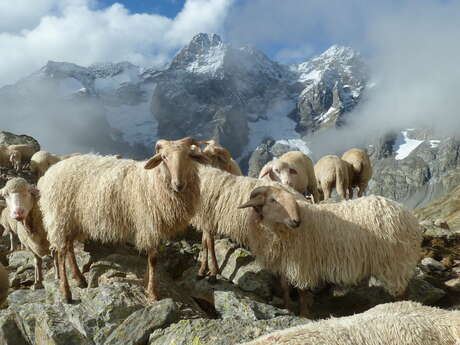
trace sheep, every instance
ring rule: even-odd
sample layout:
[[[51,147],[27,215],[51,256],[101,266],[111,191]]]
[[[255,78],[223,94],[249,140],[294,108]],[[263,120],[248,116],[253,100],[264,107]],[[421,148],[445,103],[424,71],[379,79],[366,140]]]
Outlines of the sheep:
[[[361,197],[364,193],[368,185],[369,180],[372,178],[372,174],[373,172],[370,160],[368,154],[363,150],[354,148],[345,152],[342,156],[342,160],[348,162],[352,167],[351,171],[353,172],[350,176],[350,187],[351,193],[350,198],[354,197],[353,196],[353,188],[358,186],[358,197]]]
[[[263,336],[255,340],[241,345],[316,345],[320,344],[337,345],[365,345],[369,344],[378,345],[460,345],[460,311],[451,311],[425,306],[415,302],[406,301],[379,305],[363,313],[341,318],[333,318],[309,323],[279,331]]]
[[[59,156],[61,160],[67,159],[70,158],[77,156],[79,156],[82,154],[80,153],[71,153],[73,154],[69,154],[61,155]]]
[[[191,219],[191,224],[194,228],[203,231],[202,243],[203,253],[201,266],[198,273],[198,278],[202,278],[206,275],[206,271],[208,267],[208,248],[210,251],[210,281],[213,282],[218,271],[218,266],[214,251],[214,245],[213,236],[217,234],[230,238],[240,244],[247,245],[247,231],[249,211],[243,212],[239,211],[234,207],[247,199],[253,189],[259,186],[280,186],[296,194],[299,199],[306,199],[300,194],[296,193],[294,189],[276,182],[263,180],[242,176],[237,176],[209,166],[203,166],[199,168],[200,182],[201,203],[197,209],[195,216]]]
[[[207,156],[211,160],[211,165],[215,167],[228,172],[232,174],[240,176],[243,175],[239,166],[235,160],[231,156],[230,152],[223,147],[218,144],[215,140],[211,140],[199,142],[204,145],[208,145],[202,150],[203,154]]]
[[[28,144],[20,144],[16,145],[8,145],[9,160],[13,160],[16,170],[26,167],[30,161],[31,158],[35,152],[37,152],[36,148],[32,145]]]
[[[8,151],[8,147],[4,145],[0,145],[0,167],[9,168],[11,164],[10,161],[10,154]]]
[[[5,234],[9,234],[10,244],[10,251],[14,251],[16,249],[17,237],[17,233],[16,229],[17,225],[15,221],[9,217],[9,211],[7,208],[6,202],[4,200],[0,200],[0,233],[1,235]]]
[[[63,261],[68,251],[73,262],[73,240],[95,239],[104,242],[133,242],[139,251],[146,251],[148,255],[148,271],[147,298],[149,302],[158,300],[155,282],[155,269],[159,244],[162,240],[171,239],[185,230],[200,201],[199,177],[195,162],[208,163],[207,158],[200,153],[191,151],[189,146],[198,142],[189,137],[175,141],[159,140],[156,145],[156,154],[146,162],[140,162],[108,156],[104,157],[91,154],[81,155],[61,162],[51,167],[37,184],[41,194],[40,203],[44,222],[52,249],[57,251],[61,292],[65,302],[70,303],[72,298]],[[79,286],[87,286],[86,281],[75,262],[73,266]]]
[[[62,158],[58,156],[45,151],[38,151],[31,157],[30,164],[30,168],[32,172],[36,174],[37,178],[39,178],[43,176],[50,166],[59,162]]]
[[[7,205],[0,215],[0,222],[5,229],[12,233],[17,234],[21,243],[34,254],[35,270],[35,281],[32,289],[43,288],[42,261],[43,256],[50,255],[49,243],[46,236],[46,233],[43,227],[42,218],[37,202],[38,194],[38,190],[22,178],[14,178],[7,181],[6,185],[0,190],[0,196],[4,197]]]
[[[344,161],[337,156],[333,155],[328,155],[321,158],[314,166],[314,171],[318,185],[319,197],[319,201],[326,200],[330,198],[333,188],[335,187],[338,195],[343,199],[347,199],[347,190],[349,190],[349,173],[351,168],[350,164]]]
[[[277,159],[267,163],[261,170],[259,174],[259,178],[265,178],[270,180],[277,181],[290,186],[302,194],[310,193],[313,197],[314,201],[318,203],[319,197],[315,175],[312,161],[308,156],[299,151],[292,151],[284,154]]]
[[[4,266],[0,263],[0,306],[2,306],[5,302],[7,298],[9,289],[9,282],[8,273]]]
[[[408,282],[413,274],[421,253],[422,232],[414,215],[394,201],[378,196],[372,196],[330,204],[312,204],[296,200],[288,192],[270,187],[258,187],[252,191],[249,201],[238,208],[251,208],[248,230],[248,241],[250,249],[262,265],[270,270],[283,276],[295,287],[312,290],[328,284],[343,286],[355,285],[372,276],[381,282],[384,289],[391,295],[397,298],[403,298]],[[309,314],[308,306],[312,301],[312,295],[305,289],[300,296],[300,315]]]

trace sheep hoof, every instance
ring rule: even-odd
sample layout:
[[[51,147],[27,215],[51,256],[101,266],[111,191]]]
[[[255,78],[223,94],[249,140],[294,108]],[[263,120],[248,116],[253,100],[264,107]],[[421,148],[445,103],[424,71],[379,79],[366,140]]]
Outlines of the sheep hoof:
[[[215,275],[210,276],[208,278],[208,282],[211,284],[216,284],[218,281]]]
[[[205,278],[205,275],[198,275],[200,274],[196,275],[196,280],[201,280]]]
[[[73,302],[72,297],[70,296],[64,296],[63,299],[63,303],[70,304],[74,303]]]
[[[43,289],[44,287],[42,283],[40,282],[38,282],[32,285],[32,290],[36,290]]]

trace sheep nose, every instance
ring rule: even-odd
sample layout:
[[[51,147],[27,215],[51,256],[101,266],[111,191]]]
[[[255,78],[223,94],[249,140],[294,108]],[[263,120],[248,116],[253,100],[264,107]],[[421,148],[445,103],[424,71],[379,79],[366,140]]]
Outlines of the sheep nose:
[[[17,209],[13,211],[12,218],[19,221],[24,219],[25,217],[25,210],[23,209]]]
[[[174,190],[177,192],[179,192],[183,190],[185,186],[185,184],[181,183],[175,183],[174,186]]]
[[[297,228],[300,224],[300,220],[294,219],[295,220],[290,220],[289,225],[292,228]]]

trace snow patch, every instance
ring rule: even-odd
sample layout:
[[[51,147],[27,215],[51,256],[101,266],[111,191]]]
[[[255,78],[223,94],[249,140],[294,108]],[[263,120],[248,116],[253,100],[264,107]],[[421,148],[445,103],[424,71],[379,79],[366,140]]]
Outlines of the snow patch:
[[[106,117],[111,127],[120,131],[123,140],[131,145],[141,144],[147,147],[151,147],[157,136],[158,123],[151,112],[151,103],[149,101],[133,105],[124,104],[115,106],[105,106],[106,110]],[[148,90],[148,99],[150,100],[155,87]]]
[[[437,148],[439,145],[441,141],[439,140],[429,140],[429,141],[431,148]]]
[[[301,139],[283,139],[281,140],[277,140],[275,144],[280,144],[285,145],[293,149],[294,150],[298,150],[302,152],[307,155],[311,155],[313,153],[312,152],[305,141]]]
[[[321,114],[316,120],[317,121],[320,123],[324,123],[329,121],[331,115],[337,113],[338,109],[334,107],[331,106],[326,113]]]
[[[215,74],[217,71],[223,64],[225,54],[225,50],[222,43],[218,45],[210,48],[206,54],[198,56],[199,57],[187,66],[187,70],[193,73],[204,74]]]
[[[423,144],[423,140],[417,140],[408,138],[408,134],[409,130],[410,131],[414,129],[408,129],[400,132],[402,133],[397,137],[393,147],[393,150],[396,154],[395,159],[397,160],[401,160],[409,156],[411,152],[417,148],[422,142]]]
[[[102,93],[108,93],[119,88],[122,84],[131,82],[135,83],[139,81],[139,77],[136,70],[124,70],[123,72],[116,75],[104,78],[97,78],[94,83],[97,92]]]

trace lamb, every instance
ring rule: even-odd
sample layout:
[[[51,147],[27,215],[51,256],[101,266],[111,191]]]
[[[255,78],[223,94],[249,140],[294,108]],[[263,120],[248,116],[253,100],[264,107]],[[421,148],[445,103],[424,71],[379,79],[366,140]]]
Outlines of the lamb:
[[[369,180],[372,178],[373,171],[369,157],[365,151],[360,149],[353,148],[345,152],[342,156],[342,160],[348,162],[352,167],[351,171],[353,172],[350,176],[350,189],[351,193],[350,198],[354,197],[352,188],[358,187],[358,197],[362,196],[367,188]]]
[[[32,145],[28,144],[19,144],[17,145],[9,145],[8,147],[9,159],[13,162],[13,167],[17,170],[23,168],[29,164],[31,158],[35,152],[37,152],[36,148]]]
[[[9,289],[9,282],[8,273],[4,266],[0,263],[0,306],[2,306],[5,302],[7,298]]]
[[[8,232],[17,234],[21,243],[29,250],[33,253],[35,264],[35,281],[33,287],[35,289],[43,288],[42,261],[43,256],[50,255],[49,243],[43,227],[41,214],[37,202],[38,194],[38,190],[22,178],[13,178],[7,182],[5,186],[0,191],[0,196],[4,197],[7,205],[0,215],[0,223]]]
[[[284,154],[277,159],[267,163],[261,170],[259,174],[259,178],[265,178],[270,180],[277,181],[290,186],[302,194],[310,193],[314,197],[314,202],[318,202],[319,198],[316,179],[312,161],[308,156],[299,151],[292,151]]]
[[[243,345],[315,345],[319,344],[338,345],[365,345],[369,344],[378,345],[456,345],[460,344],[460,311],[451,311],[425,306],[415,302],[398,302],[379,305],[363,313],[341,318],[334,318],[305,324],[269,334]]]
[[[337,156],[333,155],[328,155],[321,158],[314,166],[314,171],[318,185],[319,197],[319,201],[326,200],[330,198],[333,188],[335,187],[338,195],[343,199],[347,199],[347,190],[349,190],[349,176],[351,165]]]
[[[201,203],[191,221],[191,225],[196,229],[203,231],[202,243],[203,250],[202,263],[198,273],[198,278],[203,278],[206,274],[208,266],[208,248],[210,251],[210,282],[215,281],[218,270],[218,266],[214,251],[214,244],[213,237],[217,234],[230,238],[240,244],[247,245],[247,231],[249,211],[243,211],[237,210],[235,206],[240,204],[248,198],[252,190],[259,186],[279,186],[295,193],[297,198],[302,199],[306,199],[300,194],[296,193],[293,189],[288,186],[282,185],[276,182],[263,180],[242,176],[237,176],[212,167],[199,167],[200,183]]]
[[[45,173],[49,167],[55,164],[61,160],[61,157],[58,156],[45,151],[38,151],[31,157],[30,164],[30,168],[32,172],[36,174],[37,178],[41,178]]]
[[[270,187],[258,187],[252,191],[249,201],[238,208],[251,208],[248,230],[248,241],[250,249],[262,265],[270,270],[283,276],[295,287],[312,290],[330,283],[341,286],[352,286],[372,276],[382,283],[384,289],[393,296],[399,298],[403,297],[408,283],[413,274],[421,253],[422,232],[416,219],[410,212],[397,203],[379,196],[372,196],[330,204],[312,204],[296,200],[288,192]],[[312,296],[306,289],[300,296],[300,315],[308,315]]]
[[[232,174],[240,176],[243,175],[239,166],[235,160],[231,156],[230,152],[223,147],[218,144],[215,140],[211,140],[207,141],[202,141],[201,144],[207,145],[202,152],[210,159],[212,166],[228,172]]]
[[[73,240],[95,239],[104,242],[133,242],[138,250],[148,252],[148,272],[147,297],[150,303],[159,299],[155,283],[155,269],[159,244],[163,240],[174,238],[186,229],[200,202],[199,176],[195,162],[208,163],[207,158],[200,153],[191,151],[190,145],[198,143],[190,137],[175,141],[159,140],[156,145],[156,154],[146,162],[140,162],[108,156],[104,157],[91,154],[81,155],[61,162],[51,167],[38,183],[41,195],[40,202],[44,222],[52,248],[57,251],[59,266],[60,288],[65,302],[70,303],[72,298],[63,261],[68,251],[73,262]],[[74,267],[77,280],[80,286],[87,286],[86,281],[75,263]]]

